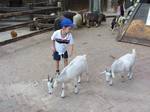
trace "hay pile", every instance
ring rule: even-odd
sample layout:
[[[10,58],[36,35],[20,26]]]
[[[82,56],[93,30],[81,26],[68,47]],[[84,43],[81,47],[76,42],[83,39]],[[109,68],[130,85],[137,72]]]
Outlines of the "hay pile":
[[[149,26],[145,26],[145,23],[141,20],[133,20],[130,25],[126,32],[125,36],[133,38],[132,37],[134,38],[145,39],[146,39],[150,40],[150,27]]]

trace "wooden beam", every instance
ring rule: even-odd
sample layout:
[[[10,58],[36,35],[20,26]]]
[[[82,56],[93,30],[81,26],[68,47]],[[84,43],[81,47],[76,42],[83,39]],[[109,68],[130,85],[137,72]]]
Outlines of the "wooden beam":
[[[34,17],[43,18],[48,18],[46,19],[50,18],[54,18],[54,19],[58,17],[56,16],[54,16],[42,14],[33,14]]]
[[[5,27],[1,27],[0,30],[0,32],[8,31],[8,30],[20,28],[29,24],[33,23],[33,21],[29,21],[27,22],[15,25]]]
[[[33,36],[39,34],[52,30],[54,26],[51,26],[51,27],[43,29],[44,30],[41,30],[31,33],[17,37],[18,38],[11,39],[1,42],[0,41],[0,46],[3,46],[14,42],[28,38]]]
[[[12,16],[17,16],[28,15],[42,11],[53,10],[58,10],[61,8],[55,7],[45,7],[47,8],[37,9],[29,10],[17,12],[8,13],[0,14],[0,19],[5,18],[14,17]]]
[[[31,6],[44,5],[49,5],[48,2],[39,2],[37,3],[27,3],[27,5]]]
[[[29,7],[0,7],[0,12],[6,12],[4,13],[8,12],[12,12],[21,11],[29,10]]]
[[[29,21],[27,22],[15,25],[5,27],[1,27],[0,30],[0,32],[2,32],[14,29],[20,28],[28,25],[34,23],[34,21]],[[51,20],[55,19],[57,17],[50,17],[48,18],[40,19],[35,22],[39,22]]]

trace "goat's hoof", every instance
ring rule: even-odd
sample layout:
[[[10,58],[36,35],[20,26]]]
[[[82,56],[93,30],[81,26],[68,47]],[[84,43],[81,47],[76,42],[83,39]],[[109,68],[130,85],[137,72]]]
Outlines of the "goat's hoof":
[[[134,78],[132,76],[128,76],[128,79],[131,80]]]
[[[131,78],[127,78],[130,80],[134,79],[133,78],[132,76]]]
[[[73,93],[78,94],[80,92],[75,92]]]
[[[112,86],[114,84],[109,84],[109,86]]]
[[[50,95],[52,95],[52,93],[47,93]]]
[[[80,78],[77,82],[79,85],[81,82]]]
[[[64,98],[65,96],[64,92],[61,93],[61,98]]]
[[[77,94],[79,93],[79,90],[75,90],[74,93]]]
[[[114,83],[109,83],[109,86],[112,86],[113,84]]]
[[[61,96],[61,98],[65,98],[65,96]]]
[[[80,82],[82,81],[78,81],[78,84],[82,83]]]

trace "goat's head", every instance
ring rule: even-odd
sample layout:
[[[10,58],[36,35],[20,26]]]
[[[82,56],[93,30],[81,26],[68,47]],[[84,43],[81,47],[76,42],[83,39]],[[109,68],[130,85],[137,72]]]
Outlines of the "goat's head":
[[[112,73],[111,69],[107,69],[104,71],[100,73],[103,74],[104,74],[106,78],[106,81],[109,82],[113,76]]]

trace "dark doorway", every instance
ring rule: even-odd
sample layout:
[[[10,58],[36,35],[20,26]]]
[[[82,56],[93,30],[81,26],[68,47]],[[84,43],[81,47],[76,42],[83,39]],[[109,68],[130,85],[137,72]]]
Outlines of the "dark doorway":
[[[150,3],[150,0],[142,0],[139,2],[144,3]]]
[[[67,11],[69,9],[74,10],[79,10],[88,9],[89,7],[89,0],[65,0],[65,7]]]
[[[23,1],[21,0],[9,0],[9,7],[19,7],[23,6]]]

